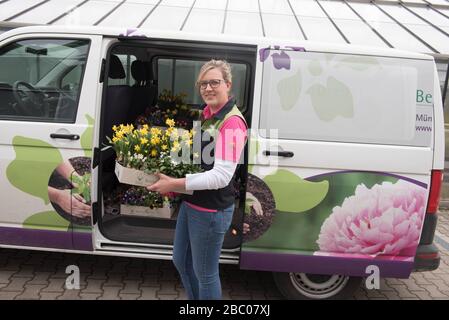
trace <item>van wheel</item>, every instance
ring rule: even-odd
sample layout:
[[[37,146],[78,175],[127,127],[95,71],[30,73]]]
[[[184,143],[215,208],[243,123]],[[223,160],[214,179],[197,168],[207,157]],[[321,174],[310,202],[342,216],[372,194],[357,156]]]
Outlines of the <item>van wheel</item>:
[[[273,274],[274,280],[278,288],[285,298],[293,300],[316,299],[346,299],[352,297],[353,293],[359,288],[362,278],[358,277],[354,277],[337,275],[321,275],[301,273],[282,273],[274,272]]]

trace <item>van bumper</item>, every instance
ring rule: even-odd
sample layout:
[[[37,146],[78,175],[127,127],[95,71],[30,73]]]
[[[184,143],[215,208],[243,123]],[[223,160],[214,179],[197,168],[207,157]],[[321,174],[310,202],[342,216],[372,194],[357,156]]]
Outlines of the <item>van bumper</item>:
[[[440,256],[438,248],[433,244],[434,236],[438,219],[438,214],[426,214],[425,216],[423,228],[420,243],[417,248],[414,264],[414,268],[413,271],[415,272],[436,270],[439,266],[440,262]]]
[[[414,262],[413,272],[431,271],[435,270],[439,267],[440,261],[440,256],[438,248],[433,244],[427,245],[420,245],[418,246]]]

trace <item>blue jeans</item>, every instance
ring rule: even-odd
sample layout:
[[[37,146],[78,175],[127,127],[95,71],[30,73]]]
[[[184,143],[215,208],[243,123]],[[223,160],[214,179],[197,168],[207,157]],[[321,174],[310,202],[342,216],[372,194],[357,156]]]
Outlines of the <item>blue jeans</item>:
[[[234,205],[217,212],[207,212],[195,210],[182,201],[178,215],[175,233],[173,256],[173,262],[179,273],[186,292],[189,299],[202,300],[216,300],[221,299],[222,292],[219,274],[219,259],[225,234],[229,228],[231,223],[234,209]]]

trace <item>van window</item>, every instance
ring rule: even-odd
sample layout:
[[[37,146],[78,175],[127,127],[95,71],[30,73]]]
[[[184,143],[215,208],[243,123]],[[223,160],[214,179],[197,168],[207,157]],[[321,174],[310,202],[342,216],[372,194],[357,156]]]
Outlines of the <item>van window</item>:
[[[158,94],[169,91],[176,95],[183,93],[186,94],[186,103],[190,105],[200,105],[204,103],[195,85],[199,72],[205,61],[178,59],[159,58],[157,61],[158,71]],[[247,72],[247,67],[245,64],[237,63],[230,63],[232,72],[232,95],[235,97],[237,105],[242,111],[246,109],[244,98],[245,96],[245,87]]]
[[[11,43],[0,49],[0,102],[0,118],[6,120],[57,122],[75,122],[83,72],[87,59],[89,40],[63,39],[32,39]]]
[[[433,69],[431,61],[370,56],[308,52],[288,50],[269,50],[269,59],[265,60],[263,72],[260,128],[278,130],[278,138],[283,139],[406,145],[416,146],[429,146],[432,138],[433,122]]]

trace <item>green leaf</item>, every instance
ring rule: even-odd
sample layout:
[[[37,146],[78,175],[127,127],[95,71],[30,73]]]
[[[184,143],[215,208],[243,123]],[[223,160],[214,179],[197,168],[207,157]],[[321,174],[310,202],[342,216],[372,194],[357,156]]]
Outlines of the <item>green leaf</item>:
[[[339,116],[346,118],[352,118],[354,113],[353,98],[349,88],[343,83],[332,77],[327,78],[327,86],[325,87],[320,84],[316,84],[310,87],[306,92],[311,95],[312,104],[317,115],[322,121],[331,121]]]
[[[302,79],[301,72],[299,69],[296,74],[290,77],[280,80],[277,85],[277,91],[279,95],[281,103],[281,106],[283,110],[287,111],[293,108],[297,103],[300,96],[301,91],[302,87]]]
[[[94,120],[90,115],[86,114],[85,115],[86,120],[87,118],[88,126],[80,138],[81,147],[84,149],[85,155],[85,156],[90,157],[92,156],[92,151],[93,131]]]
[[[328,192],[329,186],[328,181],[312,182],[304,180],[288,170],[280,169],[273,174],[265,177],[264,180],[272,192],[275,199],[276,209],[285,212],[304,212],[318,205],[325,197]]]
[[[6,176],[11,184],[20,190],[26,193],[41,198],[46,205],[50,202],[48,196],[48,182],[52,173],[63,160],[59,150],[51,145],[41,140],[18,136],[14,136],[12,144],[17,157],[9,164],[6,170]]]
[[[41,229],[63,231],[68,231],[70,222],[63,218],[57,213],[54,211],[46,211],[44,212],[37,213],[27,218],[23,223],[23,227],[33,229]]]

